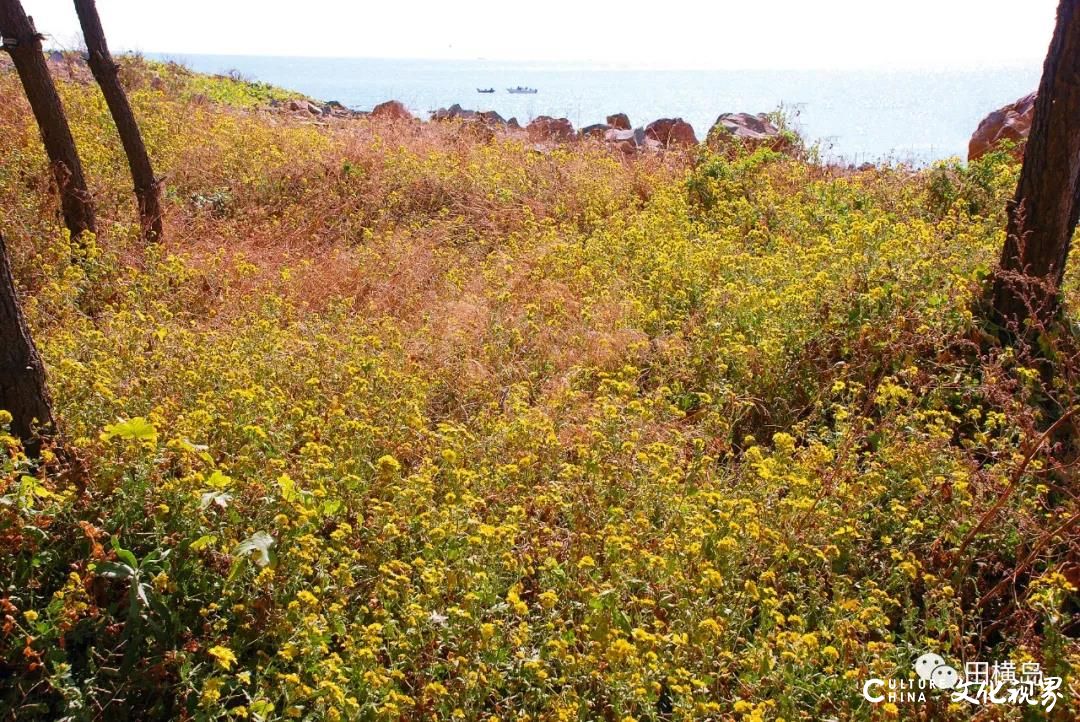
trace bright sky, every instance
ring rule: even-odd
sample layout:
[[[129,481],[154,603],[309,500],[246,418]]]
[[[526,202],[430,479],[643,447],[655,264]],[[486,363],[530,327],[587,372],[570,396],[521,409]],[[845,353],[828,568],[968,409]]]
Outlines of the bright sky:
[[[601,62],[622,65],[690,68],[953,68],[1041,63],[1049,44],[1058,0],[735,0],[624,2],[485,0],[97,0],[111,49],[171,53],[432,58]],[[69,0],[21,0],[39,29],[61,47],[77,48],[80,36],[73,4]]]

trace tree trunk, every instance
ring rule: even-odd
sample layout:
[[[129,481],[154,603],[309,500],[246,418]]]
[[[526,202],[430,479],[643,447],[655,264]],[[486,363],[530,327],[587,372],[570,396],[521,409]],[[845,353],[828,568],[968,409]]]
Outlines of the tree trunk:
[[[1060,0],[1056,27],[1046,60],[1035,106],[1032,128],[1028,139],[1018,188],[1008,210],[1007,236],[993,290],[993,310],[997,321],[1003,328],[1022,333],[1026,319],[1044,327],[1054,319],[1059,309],[1058,295],[1069,249],[1080,211],[1080,0]]]
[[[91,197],[87,189],[82,168],[60,99],[52,80],[42,51],[41,36],[36,32],[32,20],[26,16],[19,0],[0,0],[0,33],[3,37],[3,47],[10,54],[36,119],[59,191],[64,221],[73,238],[78,238],[84,231],[95,231],[95,220]]]
[[[56,430],[49,396],[46,388],[44,367],[32,340],[20,307],[4,241],[0,235],[0,408],[12,414],[11,431],[23,441],[26,452],[32,457],[38,457],[42,437],[51,436]]]
[[[139,128],[125,93],[119,81],[118,69],[108,49],[104,33],[94,0],[74,0],[88,52],[88,64],[101,89],[116,126],[127,157],[134,185],[144,240],[159,241],[162,236],[162,227],[159,183],[155,177]]]

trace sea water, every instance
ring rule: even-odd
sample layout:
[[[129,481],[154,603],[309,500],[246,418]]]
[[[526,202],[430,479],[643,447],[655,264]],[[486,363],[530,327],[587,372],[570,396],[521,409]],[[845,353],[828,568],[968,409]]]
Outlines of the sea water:
[[[246,78],[276,84],[324,101],[336,100],[351,108],[366,110],[387,99],[400,100],[421,119],[435,109],[458,103],[467,109],[493,110],[524,123],[540,114],[569,118],[577,128],[603,121],[608,114],[626,112],[636,127],[662,117],[683,117],[702,139],[719,114],[726,112],[768,112],[783,108],[805,139],[819,143],[824,156],[852,163],[894,161],[923,164],[953,156],[965,157],[969,138],[981,119],[993,110],[1036,89],[1041,70],[1038,66],[933,71],[895,70],[821,71],[799,70],[651,70],[590,65],[517,62],[196,55],[154,55],[156,59],[175,60],[204,73],[238,72]],[[506,89],[520,85],[538,89],[536,95],[509,94]],[[495,88],[495,94],[478,94],[477,88]]]

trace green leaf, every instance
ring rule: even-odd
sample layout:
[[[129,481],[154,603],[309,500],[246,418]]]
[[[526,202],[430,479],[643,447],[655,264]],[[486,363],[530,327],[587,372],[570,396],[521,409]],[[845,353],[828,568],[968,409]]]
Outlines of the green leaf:
[[[219,489],[225,489],[232,485],[232,478],[224,474],[219,470],[215,470],[207,480],[207,485]]]
[[[278,479],[278,484],[281,490],[282,499],[287,502],[292,502],[296,497],[296,490],[295,483],[287,474],[282,474]]]
[[[137,557],[129,550],[121,548],[117,537],[113,536],[111,540],[111,544],[118,557],[125,563],[133,569],[137,569],[139,565]]]
[[[199,551],[217,541],[217,537],[214,535],[204,535],[190,544],[188,548],[192,551]]]
[[[100,576],[111,579],[127,579],[135,575],[135,570],[128,565],[115,562],[103,561],[96,563],[95,572]]]
[[[244,556],[253,552],[257,552],[256,563],[260,566],[265,566],[270,563],[269,549],[275,542],[272,536],[263,531],[259,531],[247,539],[241,542],[234,548],[233,553],[236,556]]]
[[[271,702],[262,698],[252,701],[249,707],[254,718],[259,722],[263,722],[272,716],[276,706]]]
[[[156,443],[158,437],[157,430],[145,417],[135,417],[128,420],[105,426],[102,439],[107,441],[113,438],[140,441],[150,445]]]

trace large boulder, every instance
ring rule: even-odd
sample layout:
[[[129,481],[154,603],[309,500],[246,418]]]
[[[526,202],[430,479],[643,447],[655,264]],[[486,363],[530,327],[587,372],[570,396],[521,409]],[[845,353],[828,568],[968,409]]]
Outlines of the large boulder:
[[[660,150],[663,146],[661,142],[655,138],[647,136],[646,130],[642,128],[623,130],[610,128],[604,132],[603,140],[612,147],[627,155],[647,150],[652,151]]]
[[[720,114],[709,133],[708,137],[711,144],[726,145],[733,141],[754,147],[766,146],[776,150],[782,150],[790,144],[790,138],[773,123],[766,114],[731,113]]]
[[[347,107],[335,100],[331,100],[326,102],[322,109],[323,115],[335,118],[356,118],[369,116],[371,113],[364,111],[358,111]]]
[[[582,128],[579,132],[579,137],[584,138],[598,138],[603,139],[607,131],[611,130],[610,126],[606,124],[593,124]]]
[[[486,125],[497,127],[507,127],[507,121],[496,111],[490,110],[488,111],[482,111],[478,113],[479,120]]]
[[[323,114],[338,118],[351,117],[354,113],[338,101],[334,100],[331,100],[326,102],[326,103],[322,110]]]
[[[650,123],[645,129],[646,138],[650,138],[657,141],[665,148],[693,146],[699,142],[691,125],[681,118],[663,118]]]
[[[448,108],[441,108],[431,113],[431,120],[436,121],[458,121],[463,129],[473,133],[485,141],[489,141],[493,139],[497,130],[506,129],[508,125],[506,120],[497,112],[493,110],[485,111],[477,111],[464,109],[457,103]]]
[[[575,131],[570,121],[565,118],[554,118],[547,116],[539,116],[530,122],[526,127],[530,141],[536,143],[548,141],[565,142],[575,139]]]
[[[390,100],[375,106],[371,113],[371,118],[399,121],[411,121],[415,118],[400,101]]]
[[[289,100],[287,105],[288,111],[305,113],[318,116],[324,114],[321,107],[303,98]]]
[[[604,141],[627,156],[637,152],[639,148],[638,137],[634,130],[628,130],[610,128],[604,134]],[[639,139],[644,143],[644,132],[642,131]]]
[[[435,111],[431,114],[432,120],[438,121],[453,120],[464,120],[469,121],[477,119],[478,113],[472,110],[463,109],[461,105],[456,103],[448,108],[441,108]]]
[[[1016,144],[1012,154],[1018,158],[1022,157],[1023,149],[1030,132],[1037,93],[1032,93],[989,114],[980,124],[969,142],[968,160],[973,162],[993,150],[1003,141],[1008,140]]]
[[[457,103],[448,108],[441,108],[431,113],[431,120],[436,121],[459,121],[468,126],[478,130],[483,130],[482,135],[489,138],[493,136],[493,130],[508,128],[508,122],[495,110],[479,111],[464,109]]]
[[[637,131],[628,129],[624,130],[620,129],[611,128],[604,132],[604,139],[608,142],[614,143],[627,142],[637,145]],[[644,134],[642,130],[641,135],[641,140],[644,141]]]
[[[607,116],[606,121],[607,125],[614,129],[623,130],[629,130],[633,128],[628,117],[625,113],[617,113],[612,115]]]

